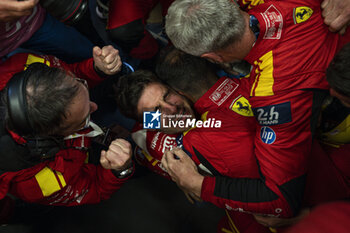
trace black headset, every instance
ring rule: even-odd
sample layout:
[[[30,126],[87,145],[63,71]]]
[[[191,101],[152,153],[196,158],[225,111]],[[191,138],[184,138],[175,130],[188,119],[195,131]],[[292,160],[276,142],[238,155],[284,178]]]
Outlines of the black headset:
[[[24,135],[32,135],[25,138],[27,142],[25,144],[34,158],[39,156],[41,160],[44,159],[53,158],[59,150],[65,148],[64,143],[63,137],[54,137],[50,136],[46,137],[41,137],[35,136],[35,131],[29,120],[27,108],[26,91],[27,82],[29,78],[27,74],[22,75],[14,75],[10,80],[7,85],[7,103],[8,115],[11,120],[12,124],[17,133]]]
[[[8,113],[14,127],[18,133],[26,135],[32,134],[34,130],[31,125],[28,117],[27,108],[26,94],[26,90],[28,75],[25,74],[24,77],[21,75],[14,75],[8,83],[7,95]]]

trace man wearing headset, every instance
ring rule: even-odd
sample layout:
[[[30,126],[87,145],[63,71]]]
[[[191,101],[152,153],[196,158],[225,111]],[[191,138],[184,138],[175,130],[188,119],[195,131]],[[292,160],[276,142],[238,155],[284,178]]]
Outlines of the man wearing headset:
[[[10,58],[0,67],[1,85],[3,100],[0,107],[5,116],[1,117],[0,140],[0,200],[9,194],[27,202],[48,205],[72,206],[90,203],[97,203],[107,198],[123,184],[130,176],[133,170],[133,165],[131,161],[131,145],[123,139],[115,139],[110,145],[100,152],[99,164],[89,163],[89,159],[92,155],[91,146],[93,138],[103,133],[97,125],[90,121],[90,114],[97,109],[97,105],[89,99],[88,85],[93,86],[103,80],[98,73],[112,75],[119,72],[122,64],[117,50],[110,46],[106,46],[101,49],[95,46],[92,58],[76,64],[68,65],[51,56],[38,56],[30,54],[17,54]]]

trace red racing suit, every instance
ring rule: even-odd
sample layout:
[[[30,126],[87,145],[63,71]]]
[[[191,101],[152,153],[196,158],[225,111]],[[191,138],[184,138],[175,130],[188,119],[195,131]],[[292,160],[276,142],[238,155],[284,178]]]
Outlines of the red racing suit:
[[[250,83],[250,96],[249,100],[258,123],[256,127],[255,148],[255,155],[258,161],[270,161],[268,162],[260,162],[260,170],[266,179],[267,184],[272,183],[277,185],[290,204],[291,210],[282,209],[281,215],[286,216],[297,213],[299,200],[293,200],[287,190],[295,190],[294,193],[303,191],[302,181],[307,171],[307,163],[312,147],[312,131],[317,121],[317,116],[322,100],[322,90],[328,90],[328,84],[325,78],[325,70],[335,54],[346,43],[350,41],[350,30],[343,36],[330,32],[328,28],[323,21],[320,8],[321,0],[313,0],[309,1],[301,0],[279,1],[239,1],[237,2],[259,21],[260,33],[251,51],[245,58],[252,66],[252,71],[247,77]],[[276,214],[281,210],[275,205]]]
[[[7,192],[25,201],[48,205],[57,205],[72,206],[90,203],[97,203],[104,199],[108,199],[127,179],[119,179],[109,170],[105,169],[100,165],[96,165],[88,163],[89,150],[91,143],[91,138],[85,134],[93,130],[90,129],[75,138],[64,140],[66,148],[59,151],[56,155],[53,160],[47,160],[37,164],[27,166],[23,169],[19,169],[14,165],[17,161],[21,161],[28,155],[28,150],[21,145],[27,142],[23,138],[1,126],[0,143],[0,199],[4,198]],[[76,77],[87,79],[90,87],[104,80],[98,76],[93,67],[93,60],[92,58],[79,63],[68,65],[54,57],[50,56],[41,56],[30,54],[16,54],[10,58],[0,66],[0,91],[4,87],[13,74],[21,71],[28,65],[34,62],[41,62],[54,67],[61,67],[67,71],[74,73]]]
[[[270,214],[280,216],[287,216],[292,214],[290,199],[294,201],[302,199],[303,192],[287,186],[283,192],[278,184],[271,181],[270,175],[274,170],[269,173],[262,171],[260,167],[270,166],[269,158],[255,157],[254,152],[254,146],[256,122],[249,101],[249,79],[235,80],[223,77],[194,104],[195,109],[202,117],[203,121],[211,119],[211,127],[217,121],[221,121],[221,127],[217,128],[193,128],[182,135],[169,135],[159,132],[142,129],[133,133],[133,139],[144,150],[137,156],[144,159],[143,163],[148,161],[148,167],[167,177],[159,162],[165,150],[177,146],[181,146],[201,169],[209,172],[213,176],[205,176],[202,186],[201,198],[222,208],[248,212]],[[281,163],[276,171],[289,169],[290,163]],[[305,185],[303,181],[299,181],[301,186]]]
[[[130,0],[126,1],[122,0],[110,0],[109,5],[109,17],[107,27],[107,29],[111,30],[122,26],[132,22],[136,20],[142,19],[144,26],[148,17],[153,8],[159,3],[161,3],[162,9],[162,15],[165,16],[169,7],[174,0]],[[151,58],[157,54],[158,50],[158,45],[156,41],[148,31],[144,29],[144,37],[140,40],[139,44],[130,51],[130,56],[140,59],[147,59]]]

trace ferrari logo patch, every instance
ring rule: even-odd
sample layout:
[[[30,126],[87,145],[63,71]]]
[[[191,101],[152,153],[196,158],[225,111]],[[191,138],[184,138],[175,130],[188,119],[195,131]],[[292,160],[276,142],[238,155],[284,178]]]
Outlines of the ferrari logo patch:
[[[231,109],[232,110],[240,115],[245,116],[254,116],[252,111],[251,106],[249,102],[245,97],[241,96],[238,96],[233,102],[230,107]]]
[[[310,8],[305,6],[301,6],[293,9],[294,13],[294,23],[297,24],[307,21],[311,16],[313,14],[313,10]]]

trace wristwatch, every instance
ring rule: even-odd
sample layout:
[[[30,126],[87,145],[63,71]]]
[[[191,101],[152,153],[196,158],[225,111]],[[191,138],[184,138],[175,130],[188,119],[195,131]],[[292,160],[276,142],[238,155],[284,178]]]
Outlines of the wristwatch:
[[[112,170],[113,174],[118,178],[121,179],[125,178],[131,174],[132,174],[132,173],[134,169],[133,163],[132,165],[124,170],[120,171]]]

